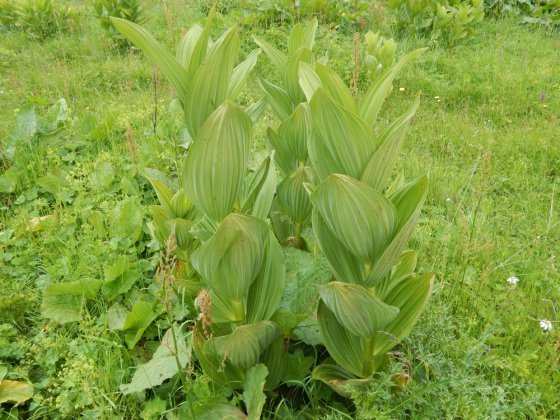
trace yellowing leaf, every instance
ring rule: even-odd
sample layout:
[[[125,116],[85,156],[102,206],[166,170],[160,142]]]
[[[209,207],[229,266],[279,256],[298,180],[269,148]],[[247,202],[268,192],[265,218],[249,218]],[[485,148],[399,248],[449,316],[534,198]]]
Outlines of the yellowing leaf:
[[[29,384],[22,382],[3,379],[4,380],[0,380],[0,404],[8,402],[14,402],[17,404],[22,404],[28,400],[33,396],[33,386]]]

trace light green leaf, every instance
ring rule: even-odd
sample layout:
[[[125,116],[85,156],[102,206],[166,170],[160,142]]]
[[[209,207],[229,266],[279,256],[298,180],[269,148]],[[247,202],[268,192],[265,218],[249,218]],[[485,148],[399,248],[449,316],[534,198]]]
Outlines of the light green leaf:
[[[308,158],[308,152],[307,143],[312,131],[312,125],[309,116],[308,108],[306,104],[299,104],[292,114],[281,123],[277,131],[279,144],[277,148],[279,153],[285,153],[291,157],[283,157],[283,161],[291,158],[296,160],[300,165],[305,163]]]
[[[107,324],[110,330],[121,330],[124,325],[126,318],[129,313],[129,310],[119,303],[114,303],[107,311]]]
[[[252,324],[239,326],[229,335],[214,338],[214,343],[217,353],[224,358],[228,359],[233,365],[241,368],[248,369],[257,363],[260,355],[272,342],[280,333],[279,327],[274,323],[270,321],[262,321]]]
[[[309,50],[313,50],[314,43],[315,39],[315,36],[318,25],[318,21],[316,17],[314,17],[314,18],[310,20],[306,27],[304,29],[304,44]]]
[[[299,83],[302,90],[305,96],[307,101],[309,102],[318,88],[323,86],[321,80],[317,74],[313,66],[305,62],[300,62],[298,71]]]
[[[286,358],[287,354],[285,350],[285,344],[283,335],[281,333],[268,347],[261,355],[259,359],[259,362],[265,365],[268,370],[268,374],[264,388],[267,390],[275,390],[278,386],[284,375],[286,367]]]
[[[200,38],[203,32],[202,26],[196,23],[192,26],[191,26],[181,39],[178,46],[176,56],[177,61],[186,69],[188,69],[191,62],[192,55],[196,45]],[[204,50],[205,55],[206,50]]]
[[[397,212],[395,206],[379,192],[361,182],[344,175],[335,174],[326,178],[310,196],[313,204],[322,217],[328,227],[352,254],[368,264],[372,264],[385,248],[392,236],[397,224]],[[331,254],[334,250],[325,250],[321,248],[323,252]],[[319,237],[321,232],[317,231],[315,236]],[[339,279],[347,282],[351,280]]]
[[[280,87],[269,82],[261,78],[259,79],[259,83],[263,91],[264,91],[267,102],[280,120],[285,120],[292,112],[292,101],[286,91]]]
[[[144,209],[137,201],[137,199],[131,197],[119,202],[112,211],[110,219],[110,229],[112,237],[129,238],[133,243],[139,240],[142,234],[142,229],[144,213]]]
[[[245,370],[235,366],[227,359],[217,353],[213,340],[206,340],[199,324],[197,333],[193,335],[193,340],[194,348],[197,358],[200,363],[205,374],[209,376],[215,383],[221,386],[226,386],[229,388],[238,389],[242,388],[242,384],[245,374]]]
[[[395,192],[390,198],[394,204],[398,215],[398,221],[393,238],[381,255],[375,263],[371,272],[366,281],[366,286],[371,287],[390,273],[392,268],[405,248],[419,217],[421,208],[426,197],[428,189],[428,177],[423,175]]]
[[[102,282],[98,280],[89,279],[77,282],[67,283],[57,283],[49,286],[45,293],[41,307],[41,316],[51,319],[61,324],[76,321],[82,320],[82,310],[86,299],[94,299],[101,287]]]
[[[243,398],[247,411],[247,420],[259,420],[266,401],[266,397],[263,391],[266,380],[269,373],[267,367],[262,364],[258,364],[249,369],[246,375],[243,386],[244,391],[243,394]]]
[[[120,256],[112,266],[105,270],[105,281],[102,288],[103,295],[109,300],[111,300],[128,291],[140,277],[139,273],[133,269],[133,265],[129,263],[127,256]]]
[[[362,376],[364,360],[363,339],[351,333],[339,323],[336,317],[328,308],[323,301],[320,301],[317,312],[317,316],[322,339],[324,344],[332,358],[342,367],[357,376]]]
[[[314,167],[321,179],[333,173],[345,174],[357,179],[361,177],[366,166],[376,149],[376,142],[373,130],[357,115],[342,107],[342,104],[338,104],[324,88],[319,88],[314,94],[310,104],[311,115],[316,132],[309,143],[309,154]]]
[[[236,27],[232,28],[225,33],[209,50],[200,67],[194,76],[184,107],[185,111],[185,121],[191,137],[196,138],[208,117],[219,107],[224,103],[228,96],[228,91],[239,48],[239,39]]]
[[[260,100],[246,108],[245,111],[254,123],[258,122],[264,111],[265,110],[268,103],[265,97],[264,97],[260,99]]]
[[[272,156],[268,156],[259,167],[246,178],[241,194],[241,212],[249,213],[260,219],[266,220],[268,216],[276,190],[277,179],[275,167],[272,161]]]
[[[268,228],[265,222],[252,216],[232,213],[224,219],[213,236],[201,246],[192,254],[191,261],[194,268],[201,274],[212,290],[239,307],[239,312],[243,309],[243,301],[246,297],[250,287],[261,269],[265,252],[265,242],[268,237]],[[239,313],[240,318],[237,320],[243,320],[243,314]]]
[[[125,341],[129,348],[133,348],[141,338],[144,332],[156,317],[156,315],[152,309],[152,304],[145,302],[138,302],[133,307],[131,311],[127,316],[121,330],[125,332]]]
[[[414,271],[416,267],[417,259],[417,253],[413,249],[402,253],[393,269],[391,274],[384,277],[384,279],[375,286],[376,295],[384,300],[387,293],[399,283],[414,274]]]
[[[384,354],[390,350],[408,335],[418,320],[429,298],[435,277],[433,273],[427,273],[416,277],[409,277],[395,286],[388,294],[385,299],[385,302],[400,309],[399,315],[386,327],[384,332],[377,333],[373,340],[374,344],[374,354]]]
[[[285,209],[296,225],[301,226],[310,218],[312,209],[311,201],[303,183],[317,185],[316,176],[314,170],[310,167],[302,166],[293,171],[278,185],[277,194],[279,202]]]
[[[288,59],[285,54],[280,51],[269,43],[263,39],[257,36],[252,36],[255,42],[270,59],[278,74],[283,74],[285,70],[287,63]]]
[[[165,333],[160,345],[155,352],[151,360],[144,364],[138,366],[130,383],[126,384],[120,385],[120,389],[125,395],[151,388],[161,385],[166,380],[172,377],[178,373],[180,368],[184,369],[189,361],[190,357],[190,351],[187,347],[185,339],[181,330],[178,326],[174,325]],[[176,343],[173,337],[173,331],[170,329],[174,328]]]
[[[171,218],[175,217],[175,213],[173,207],[172,200],[174,195],[172,190],[165,184],[158,179],[147,177],[155,191],[161,206],[166,213],[167,217]]]
[[[243,184],[250,151],[250,138],[252,123],[250,119],[241,108],[231,102],[227,101],[214,112],[207,120],[194,142],[187,156],[182,176],[183,184],[187,195],[194,204],[211,218],[217,221],[222,220],[232,209],[238,198]]]
[[[206,22],[197,40],[192,52],[188,66],[184,67],[188,69],[188,80],[191,82],[200,68],[207,54],[208,49],[211,45],[211,40],[210,38],[214,16],[215,16],[214,9],[212,9],[209,14]]]
[[[416,50],[406,55],[388,71],[380,77],[376,79],[369,88],[361,102],[359,107],[361,117],[371,125],[375,122],[385,99],[391,88],[394,79],[398,73],[405,65],[414,60],[422,53],[426,50],[426,48]]]
[[[92,186],[97,189],[106,189],[110,187],[113,181],[115,174],[112,164],[108,161],[104,161],[97,163],[94,170],[92,173],[91,178]]]
[[[320,79],[322,84],[334,100],[338,105],[355,114],[358,114],[358,109],[355,101],[348,87],[336,72],[329,67],[317,61],[315,68],[316,73]]]
[[[244,420],[246,417],[244,413],[238,408],[229,402],[221,400],[214,400],[195,408],[196,420]]]
[[[128,20],[112,17],[110,17],[111,21],[117,30],[145,53],[152,61],[156,63],[169,81],[183,105],[185,105],[188,91],[189,90],[187,70],[167,51],[142,27]]]
[[[373,336],[375,332],[383,330],[387,324],[395,319],[399,312],[398,308],[386,304],[374,296],[369,290],[362,286],[346,283],[336,281],[319,287],[319,292],[322,300],[337,319],[339,323],[353,334],[365,338],[369,338]]]
[[[358,378],[339,366],[326,364],[321,364],[314,369],[311,375],[312,379],[319,380],[330,386],[333,390],[343,397],[348,398],[352,397],[352,391],[366,392],[369,387],[376,379],[371,377],[363,379]]]
[[[382,191],[386,188],[388,180],[392,174],[393,169],[397,159],[401,151],[404,138],[408,129],[410,119],[415,113],[419,105],[419,97],[418,95],[411,108],[404,114],[398,118],[385,130],[381,134],[379,140],[380,144],[379,148],[374,154],[364,170],[361,180],[376,189]]]
[[[232,100],[238,97],[246,82],[252,70],[256,64],[261,51],[260,49],[256,49],[251,52],[243,62],[236,66],[234,70],[229,84],[227,97]]]
[[[293,27],[289,35],[288,42],[288,54],[291,58],[304,44],[304,31],[302,25],[298,21]]]
[[[305,101],[305,96],[299,84],[299,67],[301,62],[305,62],[310,63],[313,59],[313,54],[307,47],[300,47],[289,59],[283,73],[284,77],[284,85],[286,88],[287,93],[293,104],[298,104]]]

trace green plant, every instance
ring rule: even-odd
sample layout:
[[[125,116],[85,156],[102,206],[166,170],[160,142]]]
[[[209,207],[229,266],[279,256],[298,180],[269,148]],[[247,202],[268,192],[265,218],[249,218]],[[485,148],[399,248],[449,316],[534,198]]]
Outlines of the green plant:
[[[130,46],[129,41],[118,32],[109,17],[121,18],[139,24],[145,23],[148,19],[142,7],[142,0],[92,0],[92,5],[96,15],[99,20],[102,27],[117,44],[122,48]]]
[[[57,33],[74,29],[77,21],[77,16],[74,11],[68,6],[56,3],[51,0],[17,0],[13,1],[0,2],[0,24],[7,28],[18,28],[23,30],[33,37],[41,39],[52,36]]]
[[[391,11],[396,22],[397,28],[401,30],[411,30],[429,35],[432,40],[443,40],[449,44],[453,44],[469,36],[477,24],[481,22],[484,16],[484,6],[482,0],[474,0],[467,2],[455,0],[390,0],[385,4]]]
[[[556,0],[542,0],[538,1],[516,0],[485,0],[484,4],[490,14],[495,16],[511,14],[521,16],[522,23],[537,23],[546,25],[557,24],[560,20],[560,1]]]

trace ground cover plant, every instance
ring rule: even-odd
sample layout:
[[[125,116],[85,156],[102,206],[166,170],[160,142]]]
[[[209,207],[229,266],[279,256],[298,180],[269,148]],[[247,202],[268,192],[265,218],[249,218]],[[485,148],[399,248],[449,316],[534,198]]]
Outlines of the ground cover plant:
[[[339,27],[307,19],[298,24],[234,27],[239,10],[216,9],[170,1],[145,5],[148,29],[126,34],[138,48],[122,55],[93,18],[76,34],[62,33],[44,41],[30,39],[24,31],[7,31],[1,45],[2,149],[0,250],[3,295],[0,301],[0,405],[4,415],[18,418],[83,417],[203,418],[207,415],[291,418],[510,417],[554,418],[558,413],[558,272],[557,175],[560,156],[557,139],[559,68],[555,36],[551,29],[521,26],[516,19],[484,19],[467,41],[447,50],[443,45],[419,52],[431,39],[394,33],[391,25],[366,27],[357,39]],[[429,302],[413,330],[380,337],[378,331],[391,331],[397,298],[410,291],[410,272],[437,273]],[[394,202],[416,190],[408,224],[417,226],[405,250],[391,276],[381,276],[375,263],[399,235],[398,224],[407,220]],[[381,90],[386,98],[373,106],[364,106],[364,99]],[[138,43],[149,34],[161,45],[156,52]],[[413,276],[427,297],[431,275]],[[93,16],[90,5],[73,4],[81,16]],[[346,308],[358,306],[371,309],[357,315]],[[386,215],[374,224],[361,216]],[[361,220],[359,230],[342,218]],[[243,282],[223,282],[233,274]],[[41,59],[42,69],[29,65]],[[375,295],[362,289],[374,285]],[[431,184],[425,193],[425,173]]]

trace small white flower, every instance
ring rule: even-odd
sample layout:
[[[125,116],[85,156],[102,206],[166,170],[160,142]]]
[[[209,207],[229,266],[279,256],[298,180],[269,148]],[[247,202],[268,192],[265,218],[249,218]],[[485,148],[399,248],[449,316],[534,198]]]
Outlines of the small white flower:
[[[510,284],[514,286],[518,284],[519,283],[519,279],[517,277],[513,276],[511,277],[509,277],[506,281]]]
[[[449,196],[446,200],[447,203],[451,203],[451,201],[452,201],[450,197]]]
[[[543,320],[540,320],[539,325],[545,332],[548,331],[552,330],[553,326],[552,322],[548,320]]]

